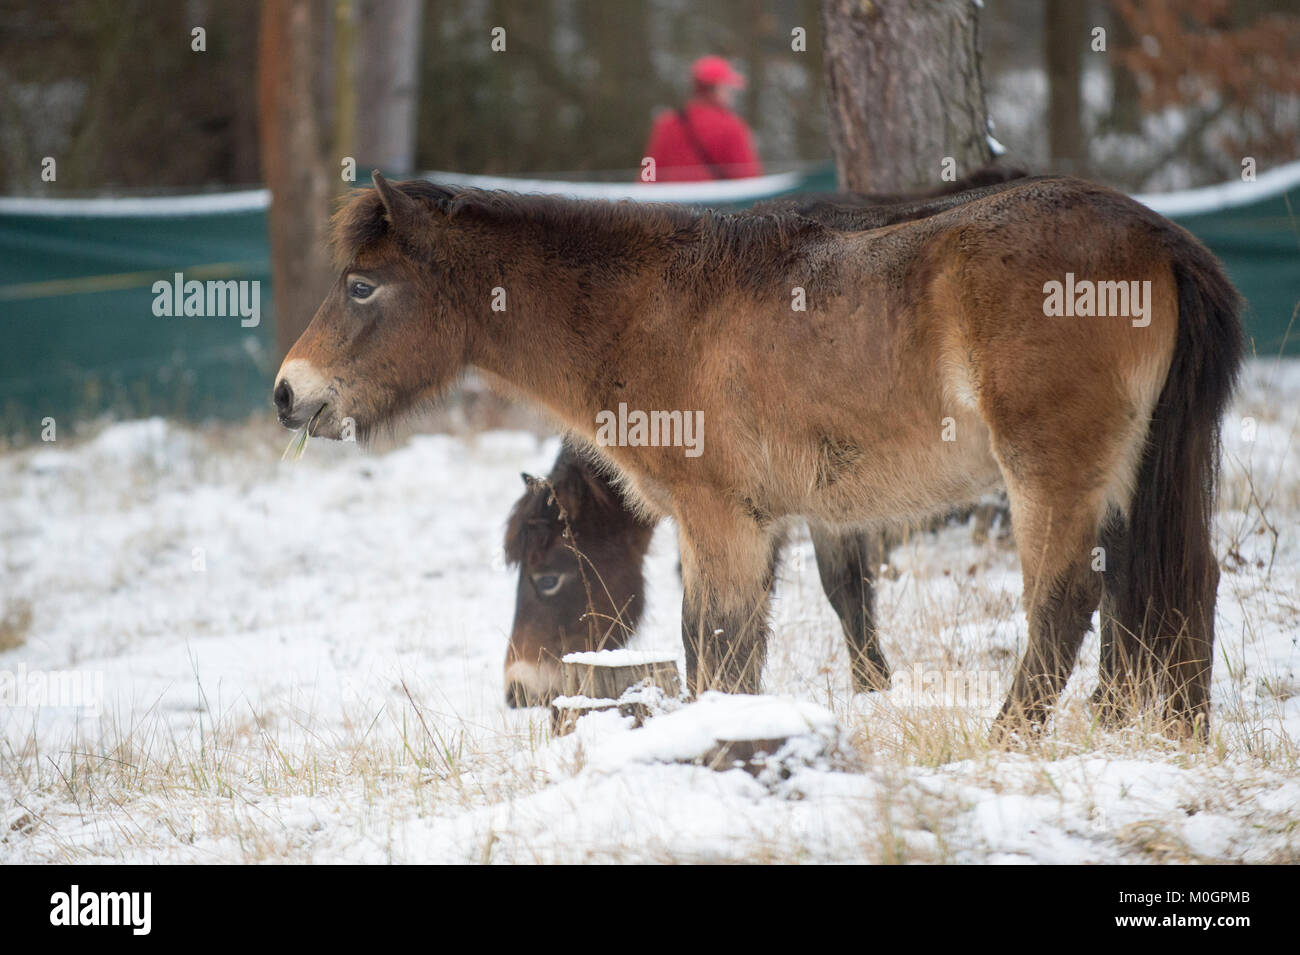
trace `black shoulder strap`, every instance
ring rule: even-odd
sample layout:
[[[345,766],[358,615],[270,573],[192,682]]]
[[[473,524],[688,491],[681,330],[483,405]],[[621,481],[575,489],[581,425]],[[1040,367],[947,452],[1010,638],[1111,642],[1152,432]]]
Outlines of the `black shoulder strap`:
[[[723,169],[715,163],[699,139],[690,121],[685,108],[678,108],[676,112],[683,129],[692,148],[703,161],[714,179],[723,179],[727,178]]]

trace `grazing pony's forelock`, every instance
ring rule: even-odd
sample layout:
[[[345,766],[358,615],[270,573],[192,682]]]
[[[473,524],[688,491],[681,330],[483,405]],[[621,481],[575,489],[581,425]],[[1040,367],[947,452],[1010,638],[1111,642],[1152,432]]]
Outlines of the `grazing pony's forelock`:
[[[547,481],[525,474],[526,490],[513,506],[506,523],[503,548],[507,566],[514,566],[524,562],[530,548],[536,551],[544,551],[563,530],[560,513],[569,511],[560,488],[549,485]],[[528,533],[539,528],[543,533]]]
[[[564,529],[564,518],[577,520],[580,516],[589,532],[583,534],[585,538],[617,537],[638,518],[628,512],[607,482],[599,477],[595,464],[566,441],[547,479],[539,480],[526,475],[527,489],[514,506],[508,518],[504,540],[504,552],[508,565],[515,565],[523,562],[530,548],[545,550]],[[528,534],[530,528],[542,528],[543,534]]]
[[[548,528],[548,534],[553,527],[557,532],[552,507],[548,506],[550,494],[545,488],[525,475],[529,481],[526,491],[514,505],[507,519],[503,546],[505,559],[508,566],[516,566],[525,559],[529,536],[527,532],[530,525]]]

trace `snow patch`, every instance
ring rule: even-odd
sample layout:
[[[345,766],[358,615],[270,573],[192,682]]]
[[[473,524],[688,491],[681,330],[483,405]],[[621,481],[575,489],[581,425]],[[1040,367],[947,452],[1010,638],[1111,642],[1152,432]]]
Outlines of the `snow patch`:
[[[675,662],[679,655],[673,651],[652,651],[621,648],[596,651],[575,652],[566,654],[562,657],[562,662],[578,665],[612,667],[636,666]]]
[[[638,730],[625,731],[628,721],[609,713],[594,713],[580,720],[574,735],[586,754],[586,764],[595,771],[614,772],[632,763],[687,762],[703,759],[722,742],[777,740],[788,741],[791,749],[805,758],[815,757],[840,742],[840,730],[832,712],[811,702],[782,697],[730,695],[707,691],[694,703],[651,720]]]

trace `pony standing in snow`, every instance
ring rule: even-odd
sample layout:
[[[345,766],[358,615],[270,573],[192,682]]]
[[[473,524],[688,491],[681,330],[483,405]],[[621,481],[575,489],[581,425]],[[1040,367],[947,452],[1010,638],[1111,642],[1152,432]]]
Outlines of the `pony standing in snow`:
[[[1113,190],[1074,179],[1026,180],[918,218],[851,232],[801,214],[719,215],[665,205],[593,202],[444,188],[425,182],[390,184],[376,174],[375,187],[353,198],[334,223],[339,280],[278,373],[273,394],[283,424],[336,438],[350,425],[361,436],[443,392],[470,366],[504,391],[547,411],[611,467],[625,493],[647,514],[670,514],[679,526],[684,583],[683,630],[690,690],[759,691],[776,548],[784,527],[796,518],[845,531],[893,519],[918,519],[1006,487],[1020,554],[1030,638],[994,730],[1000,735],[1042,722],[1070,675],[1092,613],[1100,605],[1104,638],[1102,702],[1113,718],[1135,703],[1157,700],[1174,733],[1206,733],[1218,568],[1210,544],[1220,422],[1241,358],[1237,296],[1214,257],[1184,230]],[[705,425],[699,455],[669,441],[597,443],[601,421],[621,405],[651,415],[696,414]],[[1048,294],[1066,282],[1142,289],[1141,322],[1110,312],[1052,313]]]

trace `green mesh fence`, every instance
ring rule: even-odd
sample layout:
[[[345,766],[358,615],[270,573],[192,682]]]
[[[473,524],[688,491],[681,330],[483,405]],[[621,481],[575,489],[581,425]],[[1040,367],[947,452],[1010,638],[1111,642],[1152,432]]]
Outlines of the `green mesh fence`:
[[[269,384],[276,362],[264,193],[244,193],[235,196],[61,204],[57,201],[0,200],[0,314],[5,334],[0,354],[0,430],[13,441],[35,440],[46,416],[63,424],[107,414],[124,417],[157,414],[193,419],[241,417],[268,406]],[[1289,332],[1300,297],[1300,235],[1295,210],[1300,201],[1299,174],[1263,183],[1242,203],[1242,184],[1232,184],[1236,197],[1214,209],[1215,190],[1206,190],[1200,201],[1169,206],[1173,217],[1204,241],[1222,260],[1249,303],[1245,321],[1257,355],[1300,354],[1300,329]],[[260,282],[260,323],[247,328],[240,316],[156,316],[154,282],[174,280],[179,271],[186,281]],[[769,196],[833,189],[833,172],[825,169],[764,179],[751,188],[696,183],[682,195],[700,204],[737,209]],[[445,177],[479,185],[536,190],[536,181]],[[573,191],[585,185],[550,183],[549,187]],[[1159,210],[1165,197],[1148,197]]]

